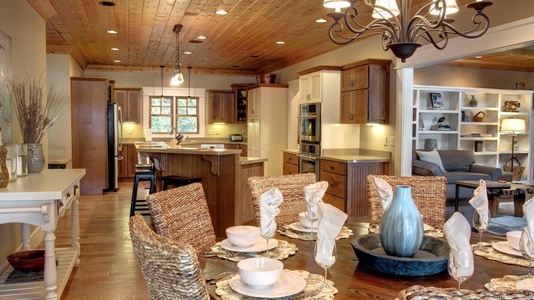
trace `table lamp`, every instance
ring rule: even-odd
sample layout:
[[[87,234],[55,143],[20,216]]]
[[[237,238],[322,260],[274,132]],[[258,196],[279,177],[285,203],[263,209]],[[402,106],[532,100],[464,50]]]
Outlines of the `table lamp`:
[[[500,131],[512,137],[512,145],[511,149],[512,149],[511,163],[512,181],[513,181],[514,166],[513,163],[514,155],[514,151],[515,137],[516,137],[518,133],[527,131],[526,130],[526,123],[524,119],[512,118],[506,118],[501,120],[501,127]]]

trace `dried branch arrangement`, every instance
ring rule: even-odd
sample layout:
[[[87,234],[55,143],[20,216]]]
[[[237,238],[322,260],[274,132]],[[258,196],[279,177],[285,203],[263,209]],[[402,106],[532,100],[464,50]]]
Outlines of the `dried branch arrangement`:
[[[21,131],[24,143],[40,143],[48,129],[56,122],[59,117],[67,111],[70,107],[65,99],[59,94],[53,91],[53,87],[47,88],[45,84],[40,81],[28,78],[19,80],[15,80],[8,85],[14,112],[16,114]]]

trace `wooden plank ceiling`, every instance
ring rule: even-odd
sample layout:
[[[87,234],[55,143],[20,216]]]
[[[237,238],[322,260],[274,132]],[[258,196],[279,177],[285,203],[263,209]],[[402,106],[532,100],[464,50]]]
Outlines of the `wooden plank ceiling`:
[[[180,34],[180,60],[182,67],[191,66],[196,73],[207,73],[223,75],[268,73],[342,47],[330,41],[327,31],[332,21],[325,15],[330,11],[323,7],[321,0],[113,0],[115,6],[103,6],[99,4],[100,0],[27,0],[46,21],[47,53],[70,54],[84,70],[113,70],[137,72],[151,71],[158,72],[163,64],[168,72],[174,68],[176,57],[176,35],[173,31],[174,24],[183,24]],[[370,22],[370,10],[366,6],[360,10],[363,24]],[[214,14],[217,9],[225,9],[230,13],[223,16]],[[427,0],[413,0],[412,5],[418,7]],[[458,5],[463,5],[473,0],[457,0]],[[315,23],[318,18],[328,19],[328,23]],[[117,34],[105,33],[110,29],[117,30]],[[200,44],[197,36],[207,36]],[[284,41],[285,45],[277,45],[276,41]],[[363,7],[363,0],[357,4]],[[184,51],[193,52],[187,56]],[[112,51],[113,46],[120,50]],[[492,62],[494,67],[500,64]]]

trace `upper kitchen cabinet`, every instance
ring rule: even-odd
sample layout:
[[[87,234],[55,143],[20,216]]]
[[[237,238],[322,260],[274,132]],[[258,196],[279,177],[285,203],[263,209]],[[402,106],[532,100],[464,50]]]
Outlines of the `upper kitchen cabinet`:
[[[230,90],[208,90],[208,124],[219,123],[235,123],[236,118],[235,117],[234,91]]]
[[[299,72],[299,90],[300,92],[299,103],[314,103],[321,102],[333,92],[330,89],[331,85],[339,86],[339,75],[340,67],[334,66],[319,66]]]
[[[288,122],[287,118],[288,104],[287,85],[279,84],[259,84],[249,87],[248,92],[248,97],[249,111],[247,124],[248,144],[248,156],[253,157],[259,157],[269,159],[265,163],[265,176],[273,176],[282,175],[282,167],[280,163],[282,160],[282,149],[287,148],[287,144]]]
[[[236,114],[236,118],[235,123],[242,124],[246,124],[247,120],[247,87],[252,84],[232,84],[231,86],[234,93],[235,108]]]
[[[341,75],[341,86],[340,123],[347,124],[367,124],[371,123],[380,124],[389,124],[389,71],[391,60],[383,60],[371,59],[344,66]]]
[[[121,107],[123,122],[130,122],[141,123],[141,89],[137,88],[115,88],[113,91],[113,95],[114,101]]]

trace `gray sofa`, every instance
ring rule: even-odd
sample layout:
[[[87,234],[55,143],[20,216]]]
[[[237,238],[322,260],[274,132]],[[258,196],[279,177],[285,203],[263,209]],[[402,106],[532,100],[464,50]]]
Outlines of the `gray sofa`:
[[[437,164],[420,160],[419,156],[416,151],[413,151],[412,160],[412,175],[423,176],[444,176],[447,180],[447,188],[446,196],[448,201],[453,201],[455,197],[455,182],[465,180],[478,180],[482,179],[490,181],[496,181],[502,177],[502,171],[500,168],[476,164],[473,152],[469,150],[437,150],[441,159],[444,168],[446,172],[443,172]],[[460,199],[470,199],[473,195],[473,189],[460,188]],[[420,152],[425,150],[416,150]]]

